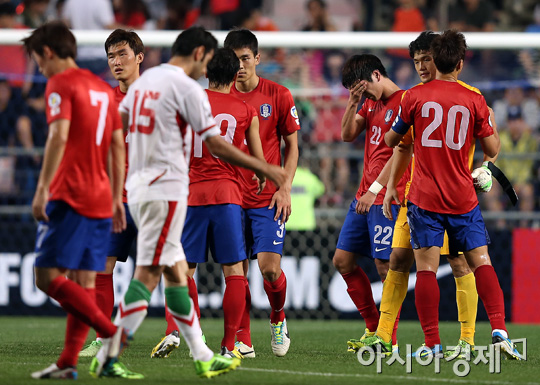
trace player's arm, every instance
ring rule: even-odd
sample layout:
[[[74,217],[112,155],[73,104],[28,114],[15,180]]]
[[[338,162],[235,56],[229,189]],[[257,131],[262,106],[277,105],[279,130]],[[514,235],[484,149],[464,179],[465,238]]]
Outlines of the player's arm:
[[[408,131],[410,127],[410,125],[404,122],[399,115],[394,122],[391,129],[386,133],[384,139],[386,144],[390,147],[394,147],[398,145],[403,137]]]
[[[343,142],[350,142],[355,140],[362,132],[365,128],[365,119],[361,115],[357,114],[358,109],[358,105],[365,90],[365,81],[359,82],[349,90],[350,94],[346,109],[341,122],[341,134]]]
[[[392,156],[387,162],[379,174],[377,178],[371,185],[366,193],[357,201],[356,208],[356,213],[361,214],[367,214],[375,201],[379,193],[384,187],[387,183],[389,178],[394,156]]]
[[[492,173],[488,166],[489,162],[494,163],[498,157],[500,150],[501,146],[498,132],[494,114],[493,110],[488,106],[490,123],[493,129],[492,141],[494,141],[493,145],[497,145],[495,155],[492,156],[484,151],[483,162],[482,166],[477,168],[472,172],[473,182],[475,186],[475,191],[486,193],[490,191],[492,187]],[[483,149],[484,147],[483,143],[482,145]]]
[[[412,157],[413,149],[412,143],[405,143],[401,142],[394,150],[394,153],[391,159],[393,159],[390,170],[385,197],[383,203],[383,214],[389,219],[393,220],[391,206],[393,201],[401,205],[402,203],[397,190],[397,186],[400,180],[407,169]]]
[[[258,116],[254,116],[251,122],[250,127],[246,130],[245,134],[247,145],[251,155],[260,160],[265,161],[264,154],[260,138],[259,127],[259,121]],[[264,175],[259,173],[256,177],[258,180],[258,190],[257,194],[260,194],[263,190],[266,183],[266,179]]]
[[[123,231],[127,226],[126,222],[124,204],[123,206],[122,193],[125,174],[125,150],[123,130],[117,129],[113,131],[110,148],[111,158],[112,184],[113,210],[113,232],[117,233]]]
[[[281,216],[282,223],[286,223],[292,213],[291,196],[291,192],[292,184],[297,167],[299,155],[298,146],[298,138],[297,131],[283,137],[285,145],[284,156],[284,167],[287,177],[286,181],[273,195],[269,208],[272,209],[275,205],[276,209],[274,220],[278,220]]]
[[[285,184],[288,178],[285,172],[281,167],[269,164],[261,160],[246,154],[232,145],[224,141],[220,135],[213,135],[205,138],[205,145],[212,154],[229,163],[249,169],[262,174],[273,181],[278,186]]]
[[[49,126],[49,131],[45,146],[45,149],[42,168],[39,177],[36,190],[32,204],[32,212],[34,217],[40,221],[49,221],[45,211],[49,196],[49,188],[55,174],[62,160],[68,138],[70,126],[70,121],[66,119],[59,119],[52,122]]]

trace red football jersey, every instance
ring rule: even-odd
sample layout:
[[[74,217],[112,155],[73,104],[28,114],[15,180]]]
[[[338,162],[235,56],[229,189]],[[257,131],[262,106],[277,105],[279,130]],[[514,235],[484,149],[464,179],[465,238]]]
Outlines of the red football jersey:
[[[469,152],[476,139],[493,135],[488,109],[484,97],[456,82],[434,80],[426,84],[412,88],[404,95],[400,109],[401,119],[407,124],[413,125],[414,135],[415,172],[408,197],[411,202],[423,209],[437,213],[450,214],[465,214],[478,205],[477,197],[473,184],[469,163]]]
[[[240,168],[223,161],[212,155],[203,142],[200,136],[194,133],[193,138],[193,148],[191,156],[189,176],[190,180],[188,202],[188,206],[195,206],[225,204],[242,204],[242,188],[240,180]],[[253,119],[257,114],[254,108],[232,95],[206,90],[216,124],[221,130],[221,135],[224,140],[238,148],[244,146],[245,132],[250,126]]]
[[[50,186],[50,200],[62,200],[69,204],[77,213],[90,218],[107,218],[112,216],[112,197],[110,183],[107,173],[107,159],[113,130],[122,128],[113,90],[109,85],[87,70],[72,68],[51,77],[47,83],[45,96],[47,101],[46,116],[49,124],[60,119],[70,120],[70,129],[63,157]]]
[[[127,179],[128,169],[128,163],[129,165],[128,158],[129,160],[128,153],[128,141],[129,131],[125,132],[124,131],[125,143],[126,156],[125,161],[125,175],[123,191],[122,196],[123,194],[123,202],[127,204],[127,191],[125,188],[125,180]],[[121,101],[122,101],[126,94],[121,91],[119,86],[118,86],[114,88],[115,98],[116,103],[119,105]]]
[[[391,128],[393,122],[396,118],[402,96],[404,91],[400,90],[391,95],[388,99],[375,101],[366,99],[358,114],[365,118],[366,136],[364,155],[364,162],[363,173],[360,185],[355,198],[358,199],[367,192],[372,183],[377,179],[385,165],[393,154],[393,149],[387,146],[384,141],[384,136]],[[397,188],[400,196],[403,196],[405,186],[410,176],[406,172],[398,183]],[[381,205],[384,199],[386,188],[385,186],[377,196],[374,204]]]
[[[265,158],[268,163],[281,166],[281,138],[291,134],[300,129],[299,121],[293,98],[288,89],[267,79],[259,78],[259,83],[253,91],[246,93],[240,92],[233,86],[230,92],[255,108],[258,114],[260,126],[259,131]],[[253,171],[241,168],[243,195],[243,208],[259,208],[268,206],[277,187],[269,180],[261,195],[256,195],[257,189],[257,182],[252,180]],[[241,149],[249,153],[245,143]]]

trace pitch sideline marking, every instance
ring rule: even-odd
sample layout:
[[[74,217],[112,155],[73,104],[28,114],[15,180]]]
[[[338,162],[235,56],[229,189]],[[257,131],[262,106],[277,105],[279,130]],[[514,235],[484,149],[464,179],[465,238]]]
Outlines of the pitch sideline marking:
[[[372,375],[368,374],[354,374],[334,373],[312,372],[308,372],[285,370],[272,369],[252,368],[240,367],[236,370],[259,372],[276,373],[296,375],[332,377],[342,377],[365,378],[381,378],[394,379],[398,378],[403,380],[435,382],[456,383],[461,384],[473,382],[480,384],[485,384],[489,385],[496,384],[506,385],[509,383],[505,381],[485,381],[468,379],[465,377],[461,380],[457,379],[421,377],[411,376],[406,374],[402,376],[393,376],[381,374],[376,374]],[[524,385],[537,385],[537,383],[521,383]]]

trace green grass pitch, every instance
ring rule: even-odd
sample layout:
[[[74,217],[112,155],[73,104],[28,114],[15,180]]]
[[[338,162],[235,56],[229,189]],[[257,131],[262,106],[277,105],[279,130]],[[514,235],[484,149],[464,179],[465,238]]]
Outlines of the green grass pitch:
[[[440,374],[435,374],[435,365],[422,366],[412,360],[412,373],[407,374],[405,367],[395,363],[390,366],[383,363],[381,374],[377,374],[375,365],[362,367],[355,354],[346,352],[346,341],[350,338],[359,338],[363,331],[363,321],[320,321],[290,320],[288,324],[291,337],[291,348],[285,357],[279,358],[272,355],[270,347],[270,332],[267,320],[252,320],[252,335],[257,358],[243,360],[240,370],[209,380],[197,379],[185,342],[166,359],[150,359],[150,353],[153,347],[160,339],[165,328],[165,320],[156,318],[149,318],[143,323],[130,347],[126,350],[121,359],[130,369],[145,374],[145,380],[131,380],[141,384],[197,384],[209,381],[221,384],[307,384],[311,385],[348,384],[468,384],[540,384],[540,325],[508,325],[511,336],[515,338],[527,338],[528,361],[522,362],[502,360],[500,374],[490,374],[488,364],[471,365],[471,373],[465,377],[457,377],[452,370],[453,362],[440,361]],[[65,318],[25,317],[0,317],[0,384],[11,385],[36,383],[30,376],[31,371],[42,369],[57,360],[62,348]],[[422,343],[422,332],[418,321],[400,322],[398,337],[404,358],[404,344],[410,344],[416,348]],[[219,350],[224,322],[218,319],[202,319],[202,325],[210,347],[215,351]],[[83,358],[78,362],[79,384],[114,383],[129,381],[118,379],[92,379],[88,373],[90,359]],[[444,346],[455,344],[459,335],[459,324],[455,322],[444,322],[439,325]],[[490,328],[488,323],[477,323],[476,345],[487,345],[490,341]],[[46,384],[65,383],[57,380],[46,380]]]

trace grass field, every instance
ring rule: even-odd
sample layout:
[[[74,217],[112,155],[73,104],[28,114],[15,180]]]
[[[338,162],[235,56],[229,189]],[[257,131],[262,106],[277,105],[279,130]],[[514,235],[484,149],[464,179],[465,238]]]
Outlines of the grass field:
[[[347,384],[411,384],[418,383],[467,384],[540,384],[540,326],[524,325],[509,325],[510,334],[515,338],[527,337],[528,349],[528,358],[527,362],[502,361],[500,374],[490,374],[487,364],[471,365],[471,373],[465,377],[457,377],[452,370],[452,362],[441,361],[441,373],[435,374],[434,364],[424,367],[413,361],[411,374],[407,374],[405,367],[395,363],[391,366],[383,365],[382,374],[377,374],[375,366],[361,366],[355,354],[346,352],[346,339],[359,338],[363,329],[363,321],[289,321],[291,347],[286,357],[280,358],[272,356],[270,345],[270,334],[267,321],[255,320],[252,324],[253,341],[257,358],[243,360],[241,368],[237,371],[209,380],[197,379],[185,342],[167,359],[149,359],[151,348],[160,340],[166,324],[163,319],[149,318],[143,323],[131,345],[122,356],[122,361],[131,369],[146,375],[146,379],[135,381],[141,384],[195,384],[210,380],[222,384],[308,384],[312,385]],[[0,317],[0,384],[13,385],[34,383],[29,374],[55,362],[62,348],[65,318]],[[398,336],[404,358],[404,344],[412,344],[415,348],[422,343],[422,332],[418,322],[401,322]],[[222,320],[203,320],[202,325],[211,348],[218,351],[222,334]],[[124,382],[129,380],[109,379],[93,380],[87,371],[91,359],[81,358],[79,362],[79,384]],[[457,322],[440,324],[443,345],[456,343],[459,335],[459,326]],[[487,345],[490,341],[490,329],[488,323],[478,323],[477,328],[476,345]],[[61,381],[48,380],[47,383],[53,384]]]

